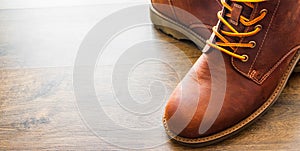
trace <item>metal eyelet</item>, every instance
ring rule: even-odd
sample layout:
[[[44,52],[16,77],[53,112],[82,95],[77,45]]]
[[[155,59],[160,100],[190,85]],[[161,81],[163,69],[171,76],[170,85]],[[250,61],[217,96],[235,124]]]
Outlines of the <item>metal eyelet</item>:
[[[250,41],[249,43],[253,45],[251,48],[255,48],[257,44],[256,43],[255,41]]]
[[[243,62],[247,62],[249,60],[249,56],[244,54],[245,55],[241,55],[246,58],[241,61]]]
[[[262,9],[260,12],[261,15],[264,11],[267,15],[268,11],[267,9]]]
[[[255,29],[258,28],[262,29],[263,28],[262,25],[257,25],[256,24]]]

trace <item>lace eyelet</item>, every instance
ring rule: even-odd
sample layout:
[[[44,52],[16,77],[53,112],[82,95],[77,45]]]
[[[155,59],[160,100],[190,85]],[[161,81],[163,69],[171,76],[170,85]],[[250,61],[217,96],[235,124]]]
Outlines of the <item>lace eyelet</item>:
[[[249,43],[253,45],[251,48],[255,48],[257,44],[256,43],[255,41],[250,41]]]
[[[263,28],[262,25],[257,25],[256,24],[255,29],[258,28],[262,29]]]
[[[261,14],[265,12],[267,15],[268,11],[267,9],[263,9],[260,11],[260,15]]]
[[[247,62],[249,60],[249,56],[244,54],[245,55],[241,55],[246,58],[241,61],[243,62]]]

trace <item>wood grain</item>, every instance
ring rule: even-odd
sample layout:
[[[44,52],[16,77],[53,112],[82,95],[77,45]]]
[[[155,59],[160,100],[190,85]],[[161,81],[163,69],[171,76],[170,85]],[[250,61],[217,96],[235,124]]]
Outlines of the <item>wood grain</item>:
[[[151,143],[148,138],[141,133],[143,140],[123,139],[116,140],[127,144],[129,148],[121,148],[116,145],[109,143],[98,137],[88,128],[78,110],[74,91],[73,66],[78,48],[84,36],[94,24],[113,10],[117,10],[121,7],[113,3],[103,5],[42,8],[12,9],[0,10],[0,136],[0,150],[127,150],[131,147],[141,147]],[[300,73],[293,73],[286,87],[277,102],[267,113],[251,126],[236,136],[220,143],[199,149],[200,150],[299,150],[300,136]],[[163,61],[151,60],[142,63],[135,67],[128,80],[130,93],[136,100],[146,101],[152,97],[149,93],[149,85],[154,81],[160,81],[166,88],[164,92],[152,92],[154,96],[169,95],[184,75],[201,54],[192,43],[175,40],[157,31],[151,27],[146,27],[143,33],[135,32],[136,36],[143,34],[150,34],[161,41],[147,43],[148,48],[133,47],[129,49],[142,49],[160,56]],[[115,103],[110,79],[115,67],[109,63],[109,59],[103,65],[99,64],[95,70],[95,89],[100,100],[105,104],[104,108],[109,117],[122,126],[136,128],[149,127],[161,124],[161,117],[163,106],[152,116],[145,118],[138,118],[127,112]],[[199,150],[181,146],[165,138],[167,142],[148,150]],[[127,71],[123,70],[119,76],[126,75]],[[127,64],[118,64],[125,69]],[[106,57],[117,57],[108,53]],[[163,135],[165,131],[161,130],[157,133]],[[164,97],[162,104],[168,99]],[[117,50],[109,49],[108,52]],[[114,130],[107,127],[110,131]]]

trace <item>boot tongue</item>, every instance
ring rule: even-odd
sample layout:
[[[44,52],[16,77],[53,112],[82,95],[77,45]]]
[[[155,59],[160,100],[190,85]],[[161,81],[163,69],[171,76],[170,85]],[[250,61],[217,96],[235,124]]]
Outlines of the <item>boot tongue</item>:
[[[250,19],[253,9],[243,3],[232,2],[228,0],[227,3],[233,8],[232,12],[231,12],[225,8],[223,11],[223,16],[226,21],[236,30],[239,32],[245,32],[246,27],[242,24],[240,22],[240,16],[243,16]],[[239,42],[241,38],[237,37],[231,37],[223,35],[226,39],[233,43],[237,43]],[[220,29],[225,31],[232,32],[227,26],[222,23],[220,25]],[[229,14],[227,13],[231,14],[231,17],[227,17],[226,14]]]

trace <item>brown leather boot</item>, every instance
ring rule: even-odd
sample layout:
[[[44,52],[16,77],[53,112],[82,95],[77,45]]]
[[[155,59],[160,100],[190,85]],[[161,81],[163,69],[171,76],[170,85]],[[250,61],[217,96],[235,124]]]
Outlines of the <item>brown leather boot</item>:
[[[212,27],[217,24],[218,20],[216,13],[222,9],[222,6],[220,0],[176,0],[178,1],[172,0],[152,0],[152,6],[150,10],[151,18],[156,28],[169,35],[170,35],[176,39],[181,40],[192,40],[201,50],[205,46],[205,42],[210,36],[212,32]],[[194,16],[202,23],[196,24],[193,17],[187,17],[191,15]],[[300,72],[300,63],[294,71],[295,72]]]
[[[174,0],[152,0],[152,6],[150,10],[151,17],[152,21],[157,29],[159,29],[165,33],[179,40],[192,40],[198,47],[202,49],[205,45],[207,40],[210,36],[212,32],[212,27],[216,25],[218,19],[216,15],[217,12],[223,8],[219,0],[189,0],[191,1],[181,0],[176,1]]]
[[[212,29],[214,33],[208,41],[203,54],[172,94],[165,109],[164,124],[168,135],[178,142],[185,144],[201,146],[211,144],[222,140],[238,132],[254,121],[266,111],[276,101],[283,89],[288,79],[300,58],[300,1],[298,0],[222,0],[223,10],[218,13],[219,22],[217,26]]]

